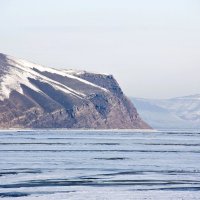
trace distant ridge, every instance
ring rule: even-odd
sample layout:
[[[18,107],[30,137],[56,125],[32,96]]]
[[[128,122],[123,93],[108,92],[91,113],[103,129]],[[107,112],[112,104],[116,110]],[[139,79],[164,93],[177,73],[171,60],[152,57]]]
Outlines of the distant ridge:
[[[83,71],[69,70],[60,70],[46,67],[22,60],[11,57],[4,54],[0,54],[0,128],[83,128],[88,129],[92,128],[97,129],[147,129],[152,128],[141,119],[132,103],[130,101],[123,93],[117,82],[112,75],[96,74]]]
[[[146,121],[154,128],[200,128],[200,94],[197,94],[193,95],[173,98],[169,99],[156,100],[150,99],[132,98],[132,102],[133,102],[142,118]]]

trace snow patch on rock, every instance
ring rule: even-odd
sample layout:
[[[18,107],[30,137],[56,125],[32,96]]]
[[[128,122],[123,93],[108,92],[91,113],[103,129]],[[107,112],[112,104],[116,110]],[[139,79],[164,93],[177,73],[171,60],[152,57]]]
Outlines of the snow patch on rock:
[[[71,70],[62,70],[45,67],[41,65],[39,65],[20,59],[16,59],[10,56],[6,56],[7,60],[7,65],[8,71],[4,76],[3,74],[2,80],[0,86],[0,100],[2,101],[5,99],[9,98],[10,93],[15,90],[16,91],[22,94],[23,94],[23,90],[21,86],[22,84],[37,92],[44,93],[29,81],[29,78],[41,81],[42,82],[50,84],[53,87],[57,90],[70,94],[78,98],[85,98],[86,96],[85,94],[79,91],[77,91],[65,85],[51,79],[35,71],[34,69],[36,69],[42,72],[48,72],[50,73],[59,75],[73,79],[75,79],[80,82],[102,90],[105,92],[108,92],[108,90],[104,88],[83,79],[75,76],[76,75],[80,74],[85,72],[81,71]]]

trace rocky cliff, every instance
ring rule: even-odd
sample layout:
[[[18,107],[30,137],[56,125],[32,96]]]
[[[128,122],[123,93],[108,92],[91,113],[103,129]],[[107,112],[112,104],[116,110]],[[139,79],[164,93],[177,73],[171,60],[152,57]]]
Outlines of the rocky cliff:
[[[21,59],[17,59],[0,53],[0,128],[78,128],[111,129],[141,129],[150,128],[139,116],[134,106],[124,94],[113,76],[100,74],[90,73],[84,71],[64,70],[60,70],[46,67],[25,61]]]

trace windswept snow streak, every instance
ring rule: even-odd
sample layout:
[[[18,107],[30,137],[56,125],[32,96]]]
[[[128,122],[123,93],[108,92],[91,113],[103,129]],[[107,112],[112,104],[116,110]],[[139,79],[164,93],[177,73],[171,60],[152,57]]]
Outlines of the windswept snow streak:
[[[57,90],[59,90],[65,93],[67,93],[75,97],[80,98],[85,98],[87,94],[84,94],[84,92],[77,91],[57,81],[51,79],[35,71],[34,69],[36,69],[42,72],[47,72],[65,77],[67,77],[73,79],[89,86],[97,88],[105,92],[108,92],[108,90],[95,84],[75,76],[75,74],[85,73],[81,71],[69,70],[60,70],[46,67],[29,62],[26,61],[21,59],[16,59],[12,57],[8,56],[6,56],[7,60],[7,67],[8,71],[2,78],[1,84],[0,87],[1,92],[0,93],[0,100],[5,100],[3,99],[9,98],[10,93],[14,90],[22,94],[23,94],[23,90],[21,86],[22,84],[37,92],[43,93],[39,88],[32,84],[29,80],[30,78],[33,79],[49,84]]]

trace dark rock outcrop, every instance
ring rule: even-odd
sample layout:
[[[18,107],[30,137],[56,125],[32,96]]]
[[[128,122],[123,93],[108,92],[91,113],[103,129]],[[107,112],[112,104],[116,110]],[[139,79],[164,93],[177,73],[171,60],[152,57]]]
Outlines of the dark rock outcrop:
[[[62,70],[49,68],[38,65],[22,60],[13,58],[0,53],[0,128],[79,128],[110,129],[145,129],[151,127],[144,122],[143,122],[132,103],[127,98],[122,91],[115,79],[110,75],[95,74],[82,71]]]

